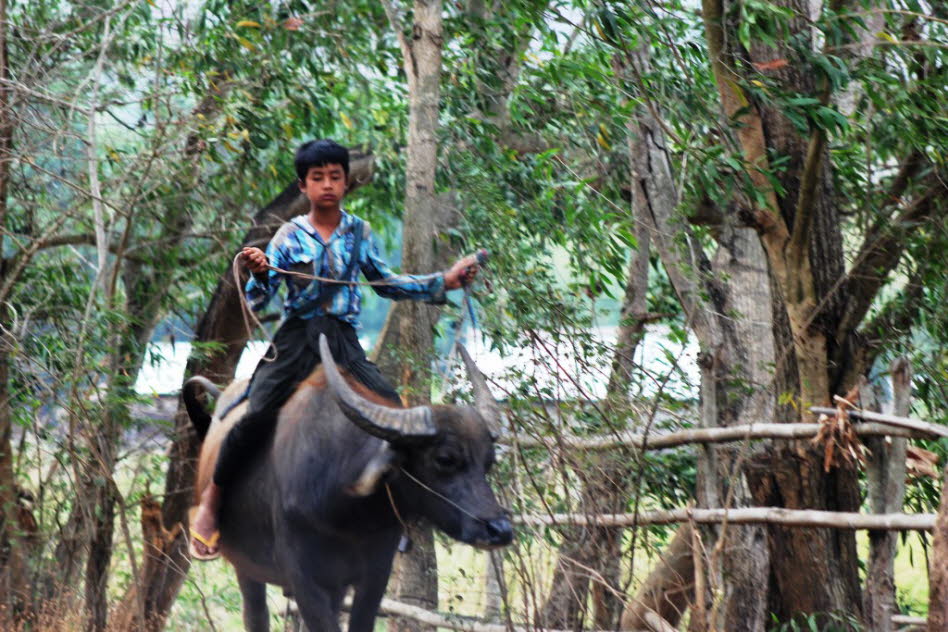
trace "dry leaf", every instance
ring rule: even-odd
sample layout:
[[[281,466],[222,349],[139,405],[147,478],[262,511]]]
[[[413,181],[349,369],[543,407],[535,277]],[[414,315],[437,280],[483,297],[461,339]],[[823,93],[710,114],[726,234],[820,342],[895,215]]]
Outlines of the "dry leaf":
[[[938,459],[938,455],[932,452],[913,445],[906,446],[906,467],[908,475],[919,476],[929,476],[936,479],[940,478],[939,472],[937,467]]]
[[[782,58],[764,62],[754,62],[752,66],[759,71],[764,71],[775,70],[787,66],[789,62],[786,58]]]

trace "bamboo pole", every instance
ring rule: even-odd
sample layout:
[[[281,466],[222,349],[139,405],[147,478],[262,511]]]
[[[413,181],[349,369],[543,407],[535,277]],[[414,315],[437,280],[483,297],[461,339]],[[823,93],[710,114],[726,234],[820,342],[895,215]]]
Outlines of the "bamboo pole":
[[[794,510],[776,507],[751,507],[730,509],[702,509],[690,508],[641,512],[640,514],[610,514],[600,515],[574,514],[525,515],[514,517],[514,523],[523,526],[568,525],[614,527],[632,527],[650,524],[671,524],[691,521],[707,524],[716,524],[726,521],[732,524],[776,524],[795,527],[889,530],[908,531],[931,531],[934,525],[936,514],[864,514],[853,512],[834,512],[818,510]]]
[[[916,419],[893,415],[860,410],[847,410],[848,415],[854,418],[877,422],[940,437],[948,437],[948,427]],[[811,411],[818,414],[836,415],[837,409],[826,407],[812,407]]]
[[[499,438],[499,443],[524,448],[542,447],[546,448],[561,447],[586,451],[614,449],[622,447],[641,448],[644,443],[645,450],[655,450],[696,443],[717,443],[764,439],[805,439],[815,437],[821,424],[811,423],[787,424],[767,423],[714,428],[697,428],[646,436],[629,432],[586,437],[572,436],[543,438],[534,436],[506,435]],[[854,430],[860,436],[928,437],[935,433],[892,426],[882,423],[861,423],[855,425]]]
[[[448,629],[466,632],[533,632],[539,628],[535,626],[523,626],[487,623],[472,619],[456,616],[448,616],[416,606],[386,598],[380,604],[380,611],[387,614],[413,619],[422,623]],[[563,630],[554,630],[542,629],[546,632],[571,632]],[[604,631],[590,631],[594,632],[606,632]]]
[[[394,600],[385,598],[380,605],[380,612],[393,615],[414,619],[427,624],[449,629],[465,632],[532,632],[538,629],[534,626],[492,624],[456,616],[448,616],[419,607]],[[894,615],[891,620],[898,625],[924,625],[927,619],[920,617],[912,617],[901,615]],[[669,629],[674,630],[671,626],[667,628],[663,627],[663,622],[667,627],[667,623],[656,615],[646,624],[654,626],[653,629],[665,630]],[[347,598],[344,608],[348,609],[351,605],[351,598]],[[543,632],[570,632],[568,631],[544,629]]]

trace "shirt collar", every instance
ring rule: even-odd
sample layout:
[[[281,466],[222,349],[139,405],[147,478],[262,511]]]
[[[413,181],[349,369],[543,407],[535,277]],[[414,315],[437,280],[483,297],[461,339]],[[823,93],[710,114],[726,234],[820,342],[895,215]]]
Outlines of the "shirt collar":
[[[354,223],[354,217],[341,209],[341,217],[340,222],[330,237],[330,242],[337,236],[343,235],[351,231]],[[305,214],[294,217],[291,221],[306,232],[319,241],[323,242],[318,232],[309,220],[308,215]]]

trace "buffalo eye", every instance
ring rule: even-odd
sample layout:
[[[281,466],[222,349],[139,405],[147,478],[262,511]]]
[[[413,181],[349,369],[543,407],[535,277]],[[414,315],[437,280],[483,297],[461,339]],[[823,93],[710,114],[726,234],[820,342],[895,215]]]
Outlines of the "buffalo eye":
[[[435,455],[434,460],[435,464],[440,470],[447,471],[458,469],[460,465],[460,461],[457,456],[451,453],[439,453]]]

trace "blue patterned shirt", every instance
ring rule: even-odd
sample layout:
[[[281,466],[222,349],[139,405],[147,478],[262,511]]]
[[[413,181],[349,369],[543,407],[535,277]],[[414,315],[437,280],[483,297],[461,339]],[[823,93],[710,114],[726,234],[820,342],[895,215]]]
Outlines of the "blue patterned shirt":
[[[385,281],[392,284],[371,286],[381,296],[395,300],[412,299],[438,304],[445,303],[444,275],[440,272],[427,275],[395,275],[380,256],[376,241],[368,222],[363,222],[363,237],[358,253],[353,253],[355,217],[343,211],[341,221],[326,244],[305,215],[295,217],[281,227],[269,243],[266,253],[270,266],[327,278],[341,278],[354,255],[358,257],[358,268],[369,281]],[[254,312],[263,309],[279,288],[281,280],[285,280],[288,289],[284,307],[284,318],[297,317],[305,319],[315,316],[332,315],[359,328],[358,318],[361,308],[362,293],[359,285],[345,285],[338,290],[327,305],[317,305],[316,300],[323,283],[269,270],[260,276],[252,275],[245,288],[246,295]]]

